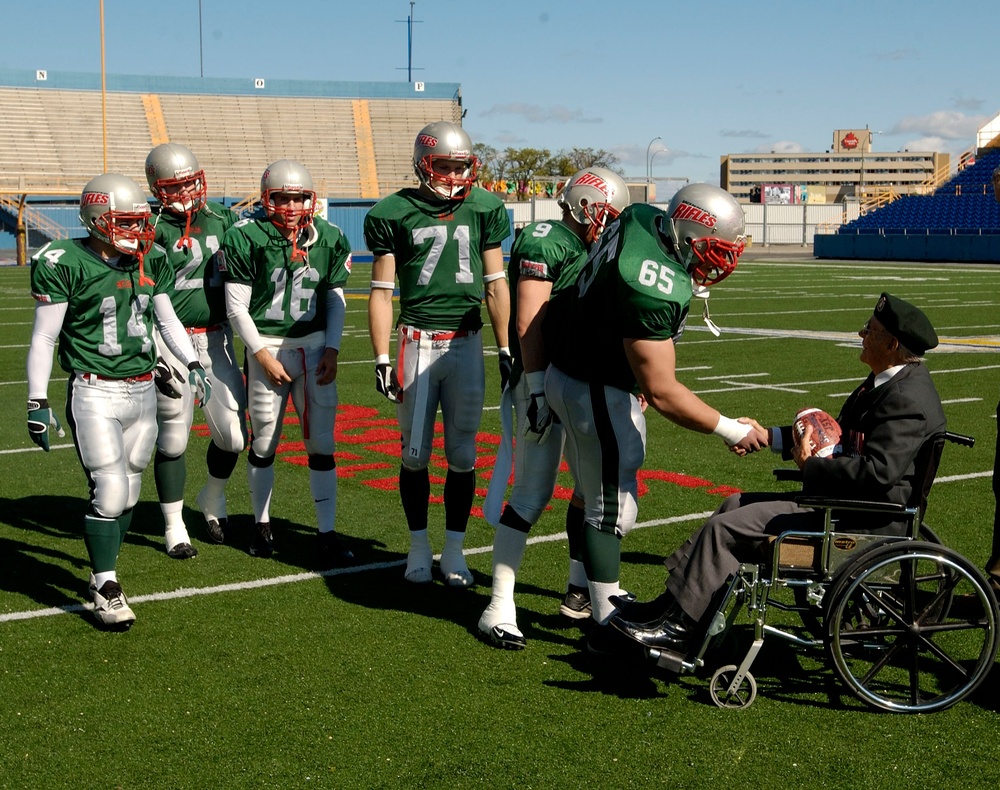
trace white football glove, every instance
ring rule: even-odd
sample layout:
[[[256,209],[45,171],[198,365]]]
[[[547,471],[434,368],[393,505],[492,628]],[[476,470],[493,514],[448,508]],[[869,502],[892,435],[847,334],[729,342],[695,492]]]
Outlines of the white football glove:
[[[210,399],[212,389],[210,380],[207,377],[207,373],[199,362],[190,363],[189,370],[188,382],[193,391],[195,403],[198,407],[204,408]]]

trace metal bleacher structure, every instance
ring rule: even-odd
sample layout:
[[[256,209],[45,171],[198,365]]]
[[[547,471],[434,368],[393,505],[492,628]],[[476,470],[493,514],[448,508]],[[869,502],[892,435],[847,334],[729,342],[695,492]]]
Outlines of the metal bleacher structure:
[[[814,255],[820,258],[882,260],[1000,262],[1000,205],[994,195],[992,173],[1000,164],[1000,114],[979,130],[976,146],[959,157],[957,170],[926,186],[926,193],[907,195],[862,208],[859,216],[826,233],[817,233],[814,238]]]
[[[251,201],[258,192],[260,175],[269,163],[284,157],[302,162],[311,172],[318,195],[334,202],[362,201],[366,204],[406,186],[415,186],[411,160],[414,134],[429,122],[443,119],[460,122],[462,116],[461,87],[454,83],[386,83],[159,77],[106,74],[103,92],[100,74],[40,72],[0,69],[0,248],[11,247],[19,213],[28,231],[28,247],[36,247],[48,239],[81,235],[75,202],[87,181],[101,172],[118,172],[135,179],[145,190],[144,161],[151,147],[167,141],[180,143],[192,149],[206,173],[211,198],[233,205]]]

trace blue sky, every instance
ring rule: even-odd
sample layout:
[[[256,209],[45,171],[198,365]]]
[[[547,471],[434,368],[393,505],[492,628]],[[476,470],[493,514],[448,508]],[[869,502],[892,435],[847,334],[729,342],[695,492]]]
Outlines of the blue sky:
[[[876,151],[927,150],[958,153],[974,145],[976,129],[1000,112],[995,3],[874,0],[838,3],[783,0],[675,2],[671,0],[620,0],[616,3],[587,0],[418,0],[413,7],[413,79],[462,84],[466,127],[473,139],[498,147],[603,148],[616,153],[627,176],[644,179],[649,160],[661,197],[678,187],[668,176],[718,183],[720,154],[757,151],[823,151],[831,146],[833,129],[871,127]],[[226,77],[382,81],[406,81],[408,0],[289,0],[285,3],[221,0],[105,0],[106,71],[112,73],[199,76]],[[33,0],[3,5],[0,67],[100,72],[99,0]]]

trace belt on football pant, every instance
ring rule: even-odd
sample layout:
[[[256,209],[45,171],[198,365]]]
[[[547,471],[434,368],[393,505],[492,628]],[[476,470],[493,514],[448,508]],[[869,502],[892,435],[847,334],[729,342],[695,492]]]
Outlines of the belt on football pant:
[[[185,327],[187,334],[201,334],[223,330],[226,326],[223,324],[218,324],[205,327]]]
[[[90,383],[98,381],[113,381],[129,383],[135,383],[151,381],[155,375],[151,371],[146,373],[130,377],[110,377],[98,374],[85,372],[79,374]]]
[[[411,326],[403,326],[399,327],[405,337],[413,341],[419,341],[422,337],[434,341],[441,341],[457,339],[477,334],[480,330],[461,330],[451,331],[421,330]]]

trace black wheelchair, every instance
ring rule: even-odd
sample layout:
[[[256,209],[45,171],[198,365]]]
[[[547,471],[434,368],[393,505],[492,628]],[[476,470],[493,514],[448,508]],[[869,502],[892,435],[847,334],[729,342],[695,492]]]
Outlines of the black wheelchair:
[[[698,649],[686,657],[667,651],[646,649],[658,666],[674,672],[695,672],[705,667],[705,657],[719,644],[744,609],[753,626],[753,642],[740,663],[721,666],[712,674],[709,691],[712,700],[719,708],[744,709],[756,699],[757,685],[750,669],[767,636],[781,638],[801,647],[824,650],[838,676],[856,697],[873,708],[888,712],[925,713],[947,709],[970,695],[984,681],[993,666],[1000,644],[996,596],[981,572],[963,556],[942,544],[922,519],[945,443],[973,446],[973,438],[945,431],[925,441],[915,463],[918,475],[911,501],[904,505],[802,496],[795,499],[799,505],[824,511],[824,532],[785,532],[767,542],[759,563],[744,563],[721,595]],[[849,532],[851,511],[894,513],[909,526],[903,538]],[[778,626],[767,623],[770,610],[797,611],[797,627]],[[774,470],[779,480],[801,479],[798,470]]]

